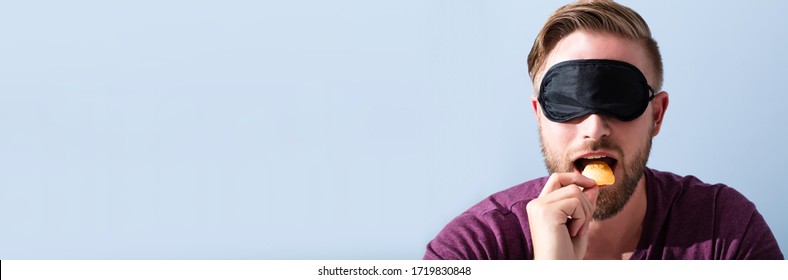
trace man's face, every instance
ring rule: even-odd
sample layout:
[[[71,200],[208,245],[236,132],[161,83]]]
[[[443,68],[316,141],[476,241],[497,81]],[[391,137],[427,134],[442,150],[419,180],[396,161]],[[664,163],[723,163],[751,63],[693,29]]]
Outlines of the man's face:
[[[545,163],[550,173],[563,172],[580,172],[590,157],[601,157],[610,164],[616,178],[616,184],[601,188],[594,218],[602,221],[617,214],[626,203],[643,175],[650,150],[652,137],[658,133],[667,100],[666,94],[662,94],[652,102],[641,116],[631,121],[626,122],[603,115],[593,114],[586,115],[561,123],[548,120],[544,115],[535,97],[531,98],[538,120],[540,137]],[[581,59],[606,59],[624,61],[637,67],[646,77],[649,84],[653,84],[654,78],[645,50],[638,42],[604,33],[577,31],[560,40],[548,57],[544,70],[538,75],[539,79],[550,66],[563,61]],[[535,85],[539,85],[541,81],[535,81]]]

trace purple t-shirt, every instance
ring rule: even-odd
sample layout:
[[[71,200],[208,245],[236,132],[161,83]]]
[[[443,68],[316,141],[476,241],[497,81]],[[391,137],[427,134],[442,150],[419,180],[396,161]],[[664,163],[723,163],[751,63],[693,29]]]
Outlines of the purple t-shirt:
[[[630,259],[784,259],[780,249],[770,229],[753,204],[737,191],[722,184],[709,185],[692,176],[682,177],[672,173],[648,169],[645,171],[647,188],[647,208],[641,237]],[[533,249],[525,205],[539,195],[548,177],[543,177],[513,187],[490,196],[454,219],[428,244],[424,259],[533,259]]]

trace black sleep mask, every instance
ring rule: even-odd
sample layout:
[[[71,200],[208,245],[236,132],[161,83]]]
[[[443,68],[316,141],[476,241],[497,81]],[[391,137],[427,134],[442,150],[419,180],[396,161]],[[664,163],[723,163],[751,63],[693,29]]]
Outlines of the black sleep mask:
[[[621,61],[598,59],[574,60],[561,62],[553,66],[547,71],[542,80],[538,100],[546,117],[550,120],[556,122],[565,122],[584,115],[600,113],[624,121],[631,121],[640,116],[648,106],[648,102],[654,98],[654,93],[643,74],[635,66]]]

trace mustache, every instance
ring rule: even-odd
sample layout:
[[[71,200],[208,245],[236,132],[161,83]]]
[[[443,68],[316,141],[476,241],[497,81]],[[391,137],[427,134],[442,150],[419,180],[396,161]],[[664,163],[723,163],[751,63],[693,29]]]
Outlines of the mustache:
[[[602,138],[602,139],[586,142],[585,142],[577,149],[580,151],[596,151],[604,149],[605,150],[610,150],[615,152],[619,154],[619,155],[623,155],[623,149],[618,145],[613,142],[607,138]]]

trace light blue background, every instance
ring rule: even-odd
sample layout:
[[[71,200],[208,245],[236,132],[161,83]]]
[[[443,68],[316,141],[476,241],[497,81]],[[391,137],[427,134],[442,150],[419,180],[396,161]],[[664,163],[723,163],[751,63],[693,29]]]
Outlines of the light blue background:
[[[428,243],[449,220],[491,193],[545,174],[529,98],[531,91],[525,60],[537,31],[559,4],[543,1],[167,1],[2,1],[0,14],[0,259],[419,259]],[[788,246],[786,211],[786,95],[788,3],[781,1],[737,2],[729,1],[621,1],[643,14],[660,44],[665,62],[665,89],[670,92],[671,102],[661,134],[656,138],[649,166],[685,175],[691,173],[710,183],[727,182],[755,202],[785,250]]]

